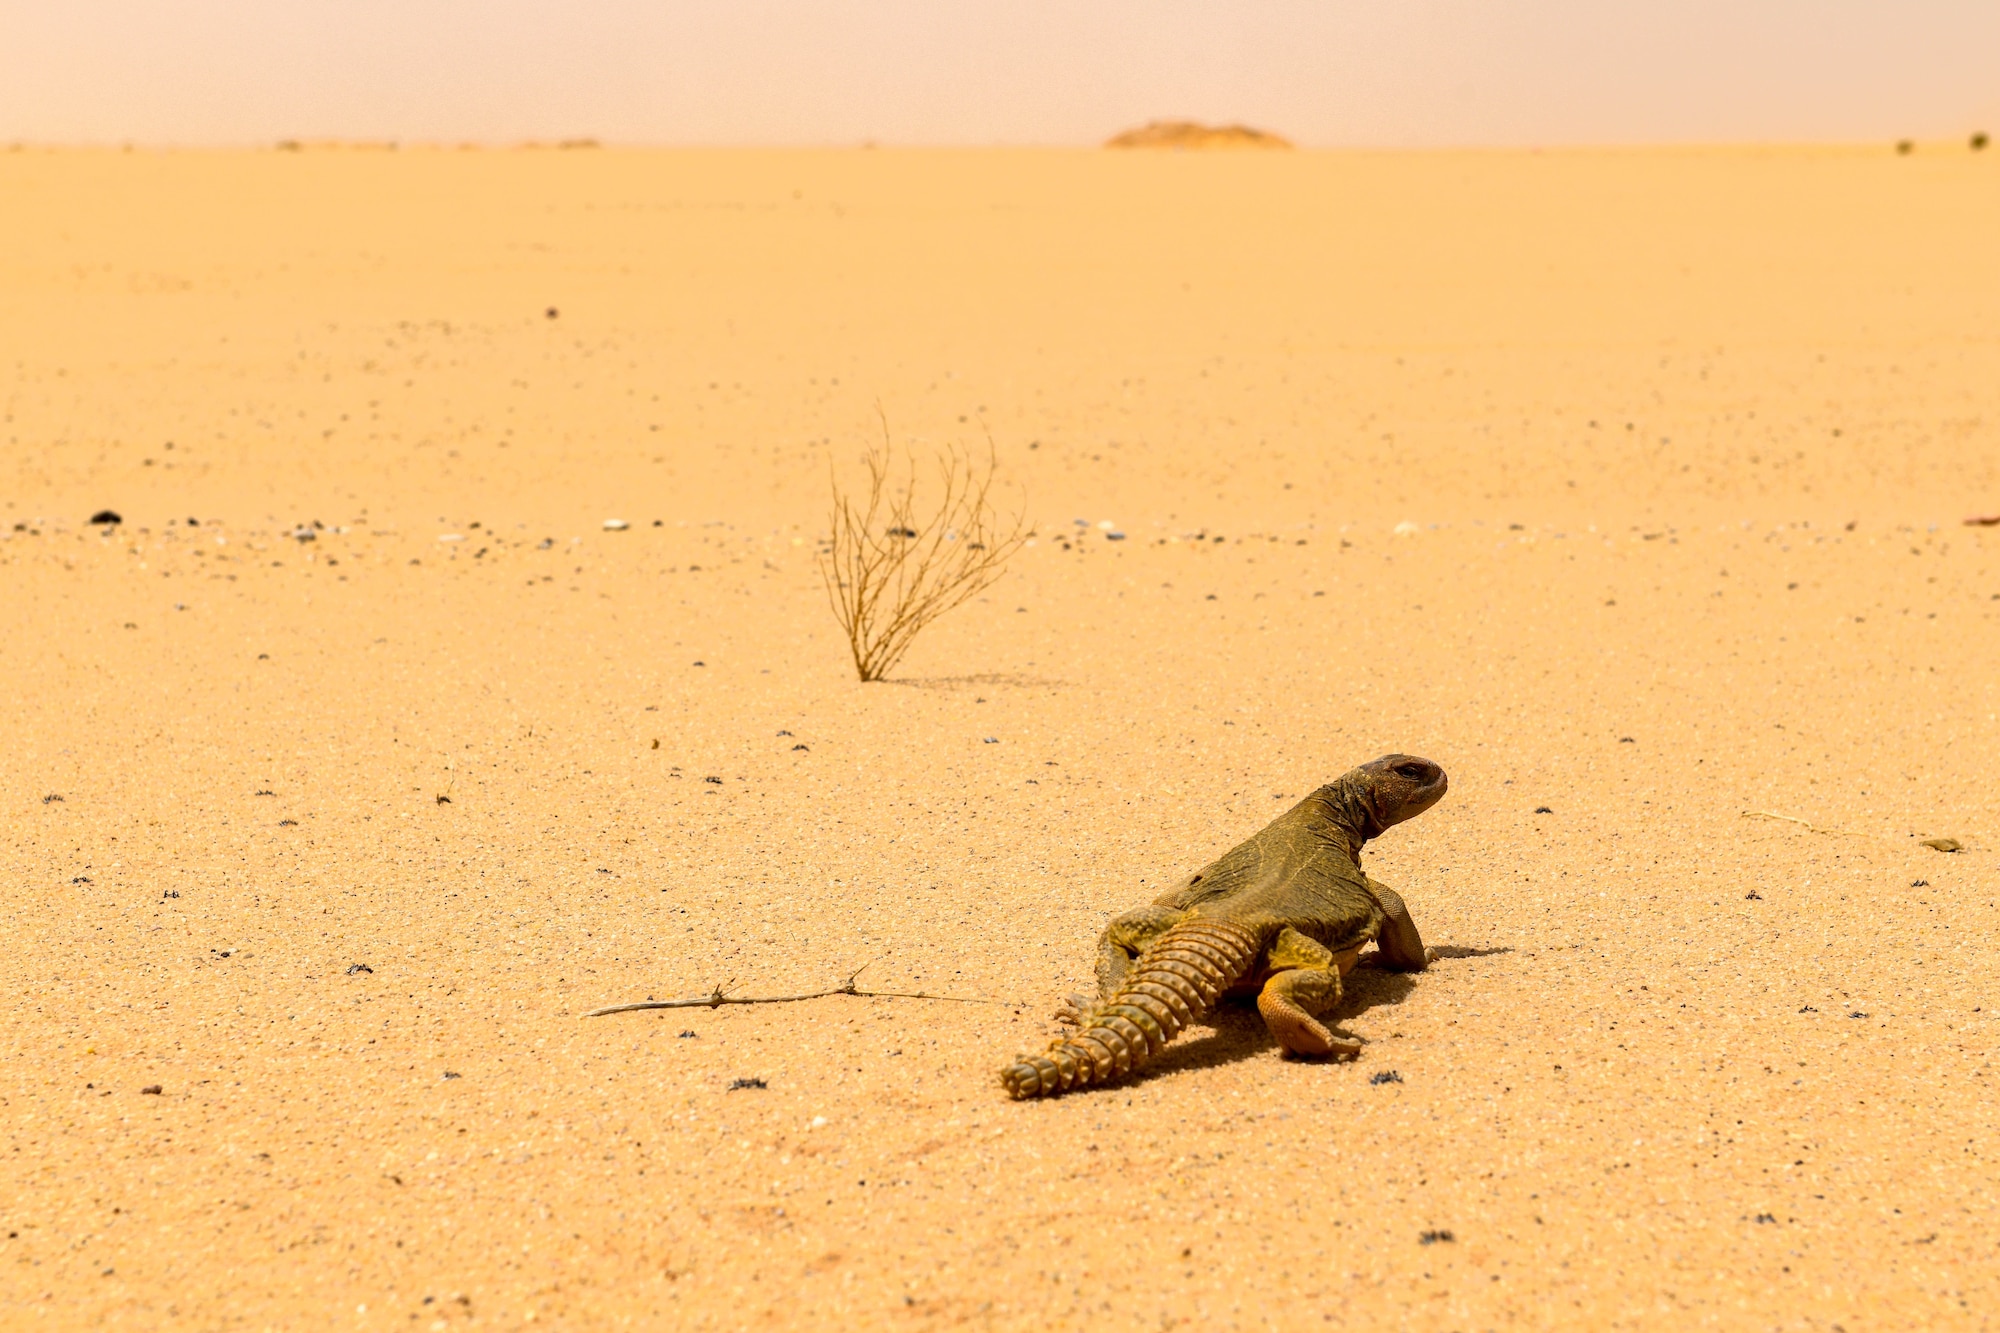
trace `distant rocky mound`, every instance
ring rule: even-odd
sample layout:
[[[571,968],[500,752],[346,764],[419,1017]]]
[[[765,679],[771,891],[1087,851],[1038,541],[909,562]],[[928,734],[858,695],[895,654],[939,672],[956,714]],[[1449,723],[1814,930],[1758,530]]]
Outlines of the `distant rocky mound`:
[[[1242,125],[1208,126],[1195,121],[1159,120],[1114,136],[1104,146],[1114,148],[1170,148],[1174,149],[1291,148],[1291,143],[1279,135]]]

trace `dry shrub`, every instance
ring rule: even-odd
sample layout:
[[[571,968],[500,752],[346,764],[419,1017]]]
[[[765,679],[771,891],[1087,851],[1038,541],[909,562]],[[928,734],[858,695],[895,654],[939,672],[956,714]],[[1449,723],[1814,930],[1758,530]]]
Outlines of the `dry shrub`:
[[[954,444],[939,451],[935,459],[935,491],[920,493],[918,460],[912,451],[895,452],[884,418],[881,444],[870,448],[863,459],[867,482],[858,494],[843,490],[837,473],[833,480],[832,543],[820,553],[820,570],[833,610],[846,636],[860,681],[879,681],[905,654],[919,632],[939,617],[988,587],[1002,575],[1005,563],[1029,535],[1022,517],[1001,518],[992,504],[996,461],[990,436],[985,461]]]
[[[1106,147],[1118,148],[1220,149],[1243,148],[1291,148],[1290,142],[1277,134],[1239,124],[1211,126],[1192,121],[1158,120],[1119,134],[1106,141]]]

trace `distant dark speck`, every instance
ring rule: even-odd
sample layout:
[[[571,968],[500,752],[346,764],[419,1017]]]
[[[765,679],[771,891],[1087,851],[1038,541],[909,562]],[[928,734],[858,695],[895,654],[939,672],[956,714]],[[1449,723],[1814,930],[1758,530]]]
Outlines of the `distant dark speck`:
[[[373,970],[370,966],[364,963],[356,963],[351,965],[346,971],[346,975],[353,975],[359,973],[367,973],[372,974]]]
[[[1449,1230],[1440,1229],[1436,1230],[1426,1230],[1419,1235],[1419,1243],[1425,1245],[1437,1243],[1451,1243],[1455,1241],[1455,1234]]]
[[[1620,737],[1620,743],[1636,743],[1635,738],[1628,736]]]
[[[553,320],[559,317],[559,311],[557,307],[550,306],[545,310],[545,318]]]
[[[708,776],[703,779],[707,783],[719,785],[723,784],[723,779],[718,776]]]
[[[445,1071],[443,1075],[444,1079],[458,1079],[464,1077],[460,1073],[452,1071]]]
[[[681,1038],[696,1038],[698,1034],[692,1030],[683,1030],[677,1035]]]
[[[1534,812],[1536,814],[1550,814],[1554,813],[1551,807],[1543,806],[1537,806]]]
[[[790,748],[794,751],[809,751],[809,746],[803,743],[799,743]]]
[[[729,1083],[728,1090],[767,1089],[767,1084],[763,1078],[738,1078]]]
[[[64,802],[64,797],[59,794],[53,793],[43,796],[42,803],[44,804]]]
[[[279,827],[296,826],[299,821],[289,819],[279,821]]]
[[[1403,1082],[1399,1072],[1393,1070],[1377,1071],[1370,1075],[1369,1083],[1376,1086]]]

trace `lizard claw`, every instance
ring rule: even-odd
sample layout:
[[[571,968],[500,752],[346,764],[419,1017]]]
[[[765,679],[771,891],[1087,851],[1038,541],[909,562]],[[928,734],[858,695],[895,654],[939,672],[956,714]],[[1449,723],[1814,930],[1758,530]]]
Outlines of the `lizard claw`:
[[[1092,1007],[1080,994],[1072,994],[1056,1009],[1054,1017],[1057,1022],[1073,1026],[1081,1026],[1088,1017]]]
[[[1258,1005],[1269,1029],[1288,1055],[1306,1057],[1330,1057],[1337,1060],[1358,1058],[1362,1048],[1361,1044],[1335,1035],[1328,1027],[1300,1008],[1285,994],[1267,989],[1259,996]]]

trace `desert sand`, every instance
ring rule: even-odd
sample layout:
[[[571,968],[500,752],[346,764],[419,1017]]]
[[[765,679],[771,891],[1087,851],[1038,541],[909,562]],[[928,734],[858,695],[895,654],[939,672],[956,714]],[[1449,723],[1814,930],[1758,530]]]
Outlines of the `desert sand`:
[[[1096,151],[0,151],[0,542],[6,1009],[0,1021],[0,1307],[10,1328],[247,1328],[1991,1328],[2000,1302],[1996,1162],[2000,532],[1961,521],[2000,509],[2000,155],[1859,148],[1384,154],[1119,154]],[[1396,749],[1444,764],[1450,796],[1369,851],[1441,957],[1419,977],[1358,972],[1335,1026],[1367,1043],[1353,1064],[1281,1059],[1251,1009],[1228,1008],[1127,1085],[1010,1104],[996,1071],[1051,1038],[1061,997],[1089,986],[1096,932],[1347,767]],[[930,629],[889,683],[856,684],[814,569],[829,485],[876,432],[877,403],[901,443],[994,445],[1003,485],[1038,528],[1002,583]],[[582,1017],[619,1000],[824,989],[866,965],[861,984],[999,1003],[858,999]]]

